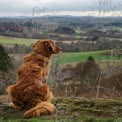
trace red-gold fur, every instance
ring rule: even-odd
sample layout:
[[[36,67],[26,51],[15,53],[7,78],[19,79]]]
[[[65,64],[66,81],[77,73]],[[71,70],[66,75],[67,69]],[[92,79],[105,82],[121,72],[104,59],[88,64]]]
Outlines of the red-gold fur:
[[[53,104],[49,103],[51,102],[52,94],[47,84],[44,84],[44,82],[49,74],[50,60],[51,55],[55,53],[56,54],[60,52],[61,50],[62,49],[58,47],[50,40],[40,41],[39,39],[33,46],[33,52],[28,55],[24,57],[24,64],[19,68],[17,73],[18,79],[15,85],[12,85],[8,87],[7,91],[10,97],[12,102],[11,105],[13,107],[16,109],[24,109],[28,110],[24,113],[24,117],[28,118],[33,117],[38,117],[42,114],[46,113],[51,113],[53,112],[55,108]]]

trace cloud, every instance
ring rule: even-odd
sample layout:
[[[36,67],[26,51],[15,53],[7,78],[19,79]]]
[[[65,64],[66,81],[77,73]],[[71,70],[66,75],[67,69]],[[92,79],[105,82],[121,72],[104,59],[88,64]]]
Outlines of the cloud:
[[[74,3],[74,0],[62,0],[57,2],[57,0],[24,0],[26,1],[20,0],[2,0],[0,4],[0,15],[3,15],[14,14],[14,13],[19,16],[20,12],[22,14],[23,12],[23,15],[28,13],[29,15],[29,13],[32,14],[32,11],[34,7],[38,7],[40,9],[47,8],[48,10],[59,11],[77,11],[84,10],[85,8],[83,3],[85,3],[84,0],[76,0]]]
[[[14,14],[18,16],[23,14],[24,15],[28,14],[32,15],[33,9],[33,8],[38,7],[41,11],[43,8],[47,8],[48,11],[58,11],[56,12],[63,11],[85,11],[96,10],[100,9],[98,7],[99,1],[102,1],[100,0],[59,0],[61,1],[53,0],[2,0],[0,3],[0,15],[7,15],[11,14],[14,15]],[[112,0],[113,2],[115,4],[111,4],[113,7],[114,8],[116,7],[117,10],[121,10],[122,8],[121,9],[122,4],[121,4],[118,2],[122,0]],[[111,1],[111,0],[107,0],[110,1]],[[101,0],[103,1],[105,0]],[[119,6],[121,7],[118,7]]]

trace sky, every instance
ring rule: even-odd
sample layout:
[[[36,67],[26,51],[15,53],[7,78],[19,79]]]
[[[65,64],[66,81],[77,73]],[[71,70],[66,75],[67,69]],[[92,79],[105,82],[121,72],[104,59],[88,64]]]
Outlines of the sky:
[[[90,15],[97,16],[103,16],[114,15],[121,16],[122,14],[122,0],[59,0],[61,1],[55,0],[0,0],[0,16],[35,16],[52,15],[65,15],[82,16],[86,16]]]

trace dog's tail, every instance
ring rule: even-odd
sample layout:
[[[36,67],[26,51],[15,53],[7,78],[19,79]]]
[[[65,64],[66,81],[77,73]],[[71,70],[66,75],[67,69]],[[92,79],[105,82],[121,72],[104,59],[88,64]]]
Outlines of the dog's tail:
[[[41,114],[46,114],[53,113],[55,109],[55,106],[49,102],[41,102],[43,103],[39,103],[34,107],[28,110],[24,113],[24,117],[26,118],[39,117],[40,117]]]

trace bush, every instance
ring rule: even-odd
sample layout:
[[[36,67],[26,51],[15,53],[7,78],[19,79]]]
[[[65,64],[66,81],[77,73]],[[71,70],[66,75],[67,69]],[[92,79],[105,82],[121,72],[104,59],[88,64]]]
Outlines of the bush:
[[[6,71],[11,68],[13,68],[12,59],[6,52],[4,47],[1,45],[0,46],[0,70],[2,71]]]
[[[11,83],[12,85],[14,81],[15,83],[15,75],[14,66],[12,62],[13,61],[11,57],[6,53],[5,49],[1,44],[0,47],[0,94],[5,94],[6,93],[6,89]]]

